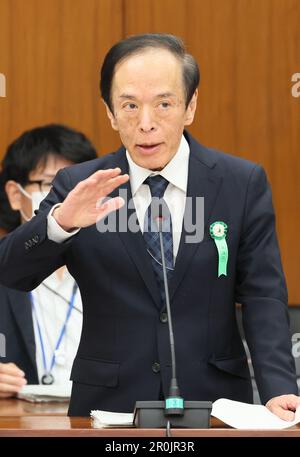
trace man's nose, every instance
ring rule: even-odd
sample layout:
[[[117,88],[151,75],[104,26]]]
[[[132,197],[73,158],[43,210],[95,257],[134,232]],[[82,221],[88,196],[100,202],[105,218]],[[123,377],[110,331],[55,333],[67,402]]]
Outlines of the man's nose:
[[[141,132],[146,133],[155,130],[156,126],[155,120],[152,112],[150,108],[149,107],[145,107],[141,109],[139,123],[139,128]]]

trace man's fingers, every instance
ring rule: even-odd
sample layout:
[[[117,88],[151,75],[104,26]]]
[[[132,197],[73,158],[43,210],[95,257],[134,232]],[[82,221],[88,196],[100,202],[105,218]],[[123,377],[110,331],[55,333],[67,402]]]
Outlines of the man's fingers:
[[[111,169],[104,169],[98,170],[87,178],[88,179],[92,179],[96,180],[97,183],[100,183],[105,181],[111,178],[113,178],[121,174],[121,170],[118,166],[117,168]]]
[[[11,393],[5,393],[0,391],[0,399],[5,399],[13,397],[16,393],[17,392]]]
[[[3,384],[11,385],[17,387],[21,387],[27,383],[27,381],[24,377],[14,376],[2,373],[1,375],[0,373],[0,383]]]
[[[101,174],[101,179],[96,179],[98,178],[94,174],[85,180],[80,182],[72,192],[76,195],[81,196],[87,193],[87,195],[90,193],[105,196],[111,193],[115,189],[124,183],[128,181],[129,177],[127,174],[123,175],[117,174],[116,176],[112,176],[109,174],[105,175]],[[101,171],[97,172],[100,176]]]
[[[125,203],[124,199],[120,197],[116,197],[107,200],[100,206],[99,207],[97,220],[102,219],[108,215],[108,214],[121,208]]]
[[[0,363],[0,377],[1,375],[1,374],[10,375],[20,377],[24,377],[25,375],[25,373],[13,363]]]
[[[128,181],[129,177],[126,173],[125,175],[121,175],[110,179],[99,187],[101,188],[99,189],[105,196],[110,194],[112,192],[118,187]]]
[[[27,382],[25,378],[25,373],[21,370],[13,363],[0,363],[0,393],[3,398],[9,394],[13,394],[19,391]]]
[[[271,410],[271,412],[280,418],[286,421],[293,421],[295,418],[295,414],[293,411],[282,409],[284,408],[278,407],[273,407]]]
[[[294,411],[300,406],[300,397],[293,394],[286,395],[282,395],[271,399],[267,402],[266,406],[271,412],[279,417],[284,420],[288,421],[292,421],[295,419],[295,415]]]
[[[22,386],[17,386],[9,384],[1,383],[0,384],[0,396],[7,396],[7,394],[15,394],[20,391]]]
[[[21,388],[28,382],[25,378],[25,373],[21,370],[13,363],[0,363],[0,398],[6,398],[12,396],[21,390]]]
[[[289,395],[287,399],[287,408],[292,410],[296,410],[300,405],[300,397],[295,395]]]

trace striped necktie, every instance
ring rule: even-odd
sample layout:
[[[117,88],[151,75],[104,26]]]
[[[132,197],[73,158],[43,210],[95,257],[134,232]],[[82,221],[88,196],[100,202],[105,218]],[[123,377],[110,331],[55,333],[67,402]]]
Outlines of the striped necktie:
[[[160,215],[162,218],[162,232],[164,251],[168,280],[170,280],[174,269],[173,239],[172,232],[172,225],[171,214],[167,205],[163,197],[165,191],[169,183],[165,178],[159,175],[149,177],[143,182],[149,186],[152,198],[151,202],[145,214],[144,227],[144,237],[149,255],[151,256],[152,264],[159,287],[163,306],[165,303],[165,295],[163,277],[162,262],[159,235],[156,221],[154,220]]]

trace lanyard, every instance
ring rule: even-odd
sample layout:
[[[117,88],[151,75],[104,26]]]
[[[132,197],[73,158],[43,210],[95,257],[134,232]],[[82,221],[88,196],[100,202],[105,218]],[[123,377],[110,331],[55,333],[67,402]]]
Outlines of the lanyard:
[[[75,282],[74,284],[70,301],[68,302],[69,304],[65,320],[63,324],[57,341],[55,347],[52,357],[50,365],[49,370],[47,370],[47,366],[45,348],[40,324],[37,315],[35,300],[32,293],[30,293],[31,298],[32,306],[37,326],[40,343],[41,348],[42,352],[43,364],[45,373],[50,375],[52,371],[55,364],[55,358],[56,358],[55,354],[58,350],[65,335],[66,331],[67,324],[70,318],[72,311],[74,307],[75,298],[78,286]],[[53,383],[54,378],[51,376]]]

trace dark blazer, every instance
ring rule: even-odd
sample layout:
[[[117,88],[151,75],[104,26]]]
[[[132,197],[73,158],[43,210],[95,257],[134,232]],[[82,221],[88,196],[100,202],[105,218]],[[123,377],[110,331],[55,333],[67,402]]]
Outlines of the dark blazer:
[[[25,376],[29,384],[38,384],[37,368],[35,356],[36,350],[30,298],[28,293],[8,288],[0,285],[0,333],[5,335],[5,357],[0,358],[0,362],[6,363],[10,362],[14,363],[25,372]]]
[[[235,314],[235,302],[242,303],[244,324],[262,402],[281,394],[298,393],[289,335],[286,290],[274,226],[275,222],[270,190],[263,169],[253,163],[203,147],[185,132],[190,148],[187,196],[205,196],[205,231],[202,243],[185,244],[185,228],[183,230],[174,273],[169,286],[175,338],[178,376],[182,395],[186,400],[215,400],[222,397],[248,402],[252,402],[252,390],[246,355],[238,330]],[[59,245],[47,238],[47,214],[54,204],[63,200],[74,186],[97,170],[119,166],[124,173],[129,171],[125,151],[123,147],[115,153],[60,171],[55,179],[53,189],[42,203],[36,217],[0,241],[0,283],[22,290],[34,289],[45,277],[65,263],[80,287],[84,311],[82,336],[72,372],[73,387],[69,415],[89,415],[91,409],[132,411],[136,400],[158,400],[161,382],[164,394],[168,394],[171,371],[168,329],[165,317],[165,310],[160,308],[160,295],[141,231],[135,233],[118,229],[114,232],[99,233],[95,225],[81,230],[76,236]],[[216,246],[209,233],[209,226],[216,221],[224,221],[228,226],[227,242],[229,251],[228,274],[218,278],[217,271],[218,260]],[[130,183],[122,185],[131,198]],[[134,209],[130,209],[128,217],[134,216]],[[119,212],[124,215],[126,205]],[[112,195],[119,195],[119,188]]]

